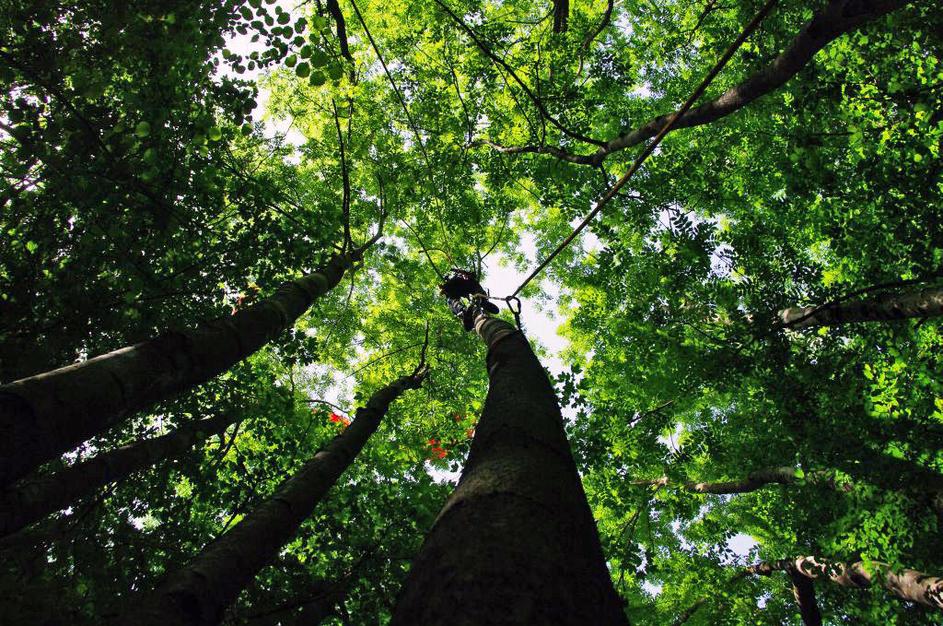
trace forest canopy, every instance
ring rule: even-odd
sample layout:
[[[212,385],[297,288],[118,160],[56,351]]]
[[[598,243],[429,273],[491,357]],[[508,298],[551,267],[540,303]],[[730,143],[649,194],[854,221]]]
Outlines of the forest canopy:
[[[0,9],[0,622],[14,624],[691,624],[943,624],[943,62],[943,13],[933,0],[551,0],[535,3],[516,0],[5,0]],[[459,269],[478,276],[459,297],[441,288]]]

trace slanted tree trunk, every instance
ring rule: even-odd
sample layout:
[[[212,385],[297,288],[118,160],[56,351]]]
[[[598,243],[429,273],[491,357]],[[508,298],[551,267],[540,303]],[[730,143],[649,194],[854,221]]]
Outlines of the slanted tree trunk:
[[[393,626],[550,624],[574,626],[628,624],[622,604],[613,587],[597,532],[565,434],[561,414],[551,383],[524,336],[504,321],[481,316],[476,319],[476,329],[489,348],[487,360],[490,386],[483,411],[460,482],[440,512],[413,565],[393,614]]]
[[[335,583],[324,583],[319,585],[303,597],[297,598],[272,609],[249,616],[239,623],[249,626],[314,626],[321,623],[328,617],[336,613],[336,603],[343,601],[349,580],[342,580]]]
[[[228,317],[202,323],[192,330],[167,333],[154,339],[105,354],[84,362],[26,378],[0,387],[0,486],[6,485],[116,423],[129,414],[211,379],[253,353],[284,331],[320,297],[337,285],[350,265],[362,256],[364,247],[351,252],[335,255],[318,271],[282,285],[274,295]]]
[[[224,611],[262,568],[276,556],[283,545],[294,535],[302,521],[310,515],[316,505],[351,463],[378,427],[390,404],[406,390],[419,387],[425,375],[425,368],[419,368],[410,375],[402,377],[373,394],[365,407],[359,408],[351,425],[320,451],[293,476],[280,485],[273,496],[258,506],[233,528],[209,544],[184,567],[168,575],[158,588],[125,613],[118,623],[130,626],[161,626],[169,624],[188,626],[218,624]]]
[[[0,537],[8,535],[51,513],[64,508],[81,496],[97,488],[123,479],[135,472],[146,468],[160,461],[186,452],[197,442],[211,435],[221,432],[234,421],[233,415],[220,415],[184,425],[169,434],[122,447],[48,475],[30,477],[16,484],[0,493]]]
[[[780,316],[783,325],[789,328],[796,329],[809,327],[873,321],[891,321],[919,317],[931,317],[943,315],[943,289],[935,288],[899,295],[892,295],[871,299],[819,307],[793,307],[782,310]]]
[[[895,571],[888,564],[876,561],[871,563],[873,572],[868,570],[863,562],[845,563],[822,560],[815,557],[805,556],[797,558],[761,563],[746,568],[749,573],[768,576],[777,571],[800,575],[810,579],[826,578],[844,587],[866,589],[875,584],[880,585],[902,599],[938,609],[943,609],[943,578],[928,575],[918,571],[907,569]]]

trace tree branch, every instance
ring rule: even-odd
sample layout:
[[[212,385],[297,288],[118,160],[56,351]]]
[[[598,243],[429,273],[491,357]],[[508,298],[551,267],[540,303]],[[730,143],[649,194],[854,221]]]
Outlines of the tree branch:
[[[842,35],[906,5],[909,0],[833,0],[807,24],[789,46],[771,62],[713,100],[691,109],[675,121],[673,130],[707,124],[732,114],[757,99],[774,91],[785,84],[809,63],[817,52]],[[655,136],[675,113],[669,113],[654,118],[633,130],[607,142],[590,155],[558,154],[542,146],[524,146],[506,147],[501,151],[511,154],[531,152],[549,154],[574,163],[598,166],[610,154],[639,144]]]
[[[604,142],[570,130],[549,113],[541,100],[523,81],[509,64],[493,52],[478,36],[472,28],[468,25],[441,0],[434,0],[437,5],[453,19],[459,26],[475,43],[482,52],[495,63],[505,69],[526,94],[543,117],[564,134],[580,141],[602,147],[606,144]]]

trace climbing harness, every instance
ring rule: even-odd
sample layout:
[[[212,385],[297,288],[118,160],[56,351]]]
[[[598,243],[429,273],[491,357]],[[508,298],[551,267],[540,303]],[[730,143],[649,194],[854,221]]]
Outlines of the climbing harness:
[[[521,315],[521,300],[514,295],[503,298],[508,308],[514,316],[516,326],[520,330],[522,330],[520,315]]]

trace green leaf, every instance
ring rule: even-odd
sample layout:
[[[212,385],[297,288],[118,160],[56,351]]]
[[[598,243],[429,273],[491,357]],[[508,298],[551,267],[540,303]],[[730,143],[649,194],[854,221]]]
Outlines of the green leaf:
[[[330,57],[325,53],[321,50],[312,50],[310,60],[313,66],[317,68],[322,67],[328,64]]]

